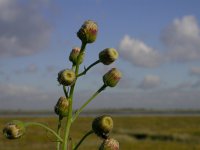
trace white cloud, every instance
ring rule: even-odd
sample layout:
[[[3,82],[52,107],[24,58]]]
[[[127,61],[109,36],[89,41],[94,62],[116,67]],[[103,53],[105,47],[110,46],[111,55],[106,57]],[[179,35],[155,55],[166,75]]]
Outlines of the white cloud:
[[[52,30],[51,25],[47,22],[45,18],[42,14],[41,9],[37,9],[31,5],[35,2],[31,1],[27,2],[26,5],[22,5],[20,1],[5,0],[1,0],[0,3],[0,48],[1,46],[0,52],[0,56],[17,56],[30,55],[43,49],[46,45],[50,39],[51,34]]]
[[[125,35],[123,39],[121,41],[119,47],[119,52],[121,57],[126,60],[137,66],[142,67],[155,67],[159,65],[161,60],[161,55],[154,49],[148,46],[143,42],[139,40],[129,37],[131,36]]]
[[[166,28],[162,34],[161,38],[166,47],[169,49],[168,54],[168,56],[170,60],[181,61],[187,61],[200,60],[200,28],[195,17],[193,16],[184,16],[184,17],[180,19],[176,19]]]
[[[200,76],[200,67],[192,67],[190,70],[190,75],[199,76]]]
[[[146,75],[142,81],[139,85],[138,87],[142,89],[150,89],[158,87],[160,84],[160,77],[155,75]]]

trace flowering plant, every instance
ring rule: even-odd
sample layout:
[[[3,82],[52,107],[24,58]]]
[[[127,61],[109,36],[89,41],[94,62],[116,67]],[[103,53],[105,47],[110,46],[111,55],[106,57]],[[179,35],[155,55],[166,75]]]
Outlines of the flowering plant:
[[[112,87],[116,86],[120,79],[122,75],[118,69],[114,68],[107,72],[103,77],[103,84],[83,105],[75,112],[73,112],[73,99],[75,87],[78,78],[86,74],[88,71],[90,69],[99,63],[106,65],[108,65],[115,61],[118,57],[118,52],[113,48],[107,48],[99,53],[99,59],[86,68],[85,67],[83,72],[79,72],[79,68],[84,60],[86,45],[95,41],[98,33],[98,27],[96,23],[90,20],[87,21],[86,20],[77,33],[77,37],[82,41],[81,49],[77,47],[73,48],[69,56],[69,60],[72,64],[72,67],[69,69],[64,69],[59,72],[57,79],[60,85],[62,85],[65,96],[61,96],[58,100],[54,108],[55,113],[58,115],[58,122],[57,131],[55,131],[44,124],[35,122],[23,122],[18,120],[14,120],[5,125],[3,132],[6,138],[11,139],[17,139],[23,136],[28,126],[35,125],[42,127],[52,133],[56,138],[57,150],[77,150],[84,140],[90,135],[94,133],[103,140],[102,144],[100,145],[99,150],[119,150],[119,144],[116,139],[111,138],[109,133],[112,131],[113,125],[113,121],[111,117],[107,115],[99,116],[93,120],[91,130],[87,132],[77,144],[72,143],[71,137],[69,136],[70,134],[71,125],[72,125],[86,106],[99,94],[108,87]],[[66,117],[66,122],[64,127],[62,122],[64,117]],[[61,128],[65,128],[64,129],[64,134],[62,138],[61,132]]]

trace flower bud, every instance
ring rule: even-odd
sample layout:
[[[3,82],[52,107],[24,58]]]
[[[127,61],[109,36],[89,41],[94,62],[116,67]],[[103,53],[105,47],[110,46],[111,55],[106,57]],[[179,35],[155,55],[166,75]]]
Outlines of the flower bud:
[[[75,65],[79,62],[76,62],[79,60],[77,60],[79,53],[80,55],[80,48],[78,47],[74,47],[76,48],[73,48],[69,56],[69,60]],[[84,53],[82,53],[80,57],[79,63],[80,65],[83,61],[84,57]]]
[[[58,100],[58,101],[54,108],[55,113],[61,117],[63,117],[67,116],[68,109],[69,103],[69,102],[66,97],[60,97]]]
[[[99,149],[100,150],[119,150],[119,142],[116,140],[112,138],[109,138],[105,140],[104,141],[101,145]]]
[[[107,48],[105,49],[99,53],[99,57],[100,63],[101,61],[104,65],[108,65],[115,61],[118,57],[118,52],[113,48]]]
[[[65,86],[67,86],[72,85],[75,81],[76,77],[74,71],[72,70],[67,69],[60,71],[58,74],[58,78],[57,79],[59,83]]]
[[[9,139],[17,139],[21,137],[25,132],[25,127],[23,122],[17,120],[13,120],[13,121],[9,123],[4,127],[3,132],[4,136]]]
[[[113,121],[111,117],[109,116],[104,115],[99,117],[98,117],[94,119],[92,124],[92,128],[96,135],[105,139],[108,138],[109,134],[111,131],[113,127]]]
[[[77,35],[82,42],[85,43],[93,43],[96,39],[98,31],[98,27],[96,23],[90,20],[86,20],[88,21],[85,21],[83,25],[81,27],[77,33]]]
[[[111,70],[106,73],[103,77],[103,81],[106,86],[108,86],[112,87],[116,86],[119,81],[120,80],[122,75],[120,71],[115,68],[112,68]]]

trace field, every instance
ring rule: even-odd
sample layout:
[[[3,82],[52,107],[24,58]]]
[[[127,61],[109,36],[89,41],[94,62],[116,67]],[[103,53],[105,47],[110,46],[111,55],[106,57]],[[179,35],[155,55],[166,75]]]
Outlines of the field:
[[[114,123],[114,129],[111,136],[116,138],[120,143],[120,149],[123,150],[200,150],[200,117],[196,116],[170,116],[136,116],[134,117],[113,117]],[[0,133],[0,150],[55,150],[55,138],[49,133],[39,127],[28,127],[25,137],[24,135],[21,139],[15,140],[7,140]],[[82,136],[86,132],[91,129],[92,117],[80,117],[75,123],[72,128],[71,136],[74,137],[73,142],[77,142]],[[102,140],[93,135],[92,135],[81,145],[80,150],[97,150]],[[19,120],[43,122],[47,124],[54,129],[56,129],[56,124],[57,118],[52,117],[48,117],[40,118],[33,117],[29,118],[18,118]],[[5,123],[13,119],[14,118],[0,118],[0,128],[2,129]]]

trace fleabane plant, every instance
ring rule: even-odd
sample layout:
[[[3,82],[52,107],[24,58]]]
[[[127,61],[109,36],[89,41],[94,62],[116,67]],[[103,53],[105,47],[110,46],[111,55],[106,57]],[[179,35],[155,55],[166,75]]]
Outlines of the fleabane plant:
[[[3,130],[5,137],[9,139],[17,139],[21,137],[25,134],[26,128],[33,125],[39,126],[47,130],[55,136],[56,140],[56,150],[77,150],[89,135],[94,134],[102,140],[102,144],[97,148],[100,150],[119,150],[119,144],[117,140],[110,136],[114,124],[111,116],[107,115],[99,116],[93,120],[91,124],[91,128],[80,140],[75,143],[72,143],[72,137],[68,136],[70,135],[71,127],[85,107],[97,96],[108,87],[115,87],[119,81],[122,75],[120,71],[116,68],[111,68],[108,72],[103,75],[102,80],[102,86],[87,100],[85,102],[77,111],[73,112],[74,93],[76,84],[79,78],[86,74],[91,68],[100,63],[105,65],[109,65],[115,61],[118,57],[118,53],[116,49],[112,48],[106,48],[100,52],[97,60],[86,68],[85,66],[83,71],[79,71],[80,65],[84,62],[84,58],[87,53],[86,48],[87,44],[91,44],[96,40],[98,32],[98,25],[93,21],[89,20],[84,22],[84,23],[78,31],[76,36],[81,40],[81,44],[80,48],[78,47],[72,48],[71,52],[69,56],[69,60],[72,64],[70,68],[66,68],[62,70],[58,73],[57,81],[62,87],[64,95],[59,98],[55,105],[54,110],[58,117],[57,130],[55,131],[44,124],[36,122],[25,122],[14,120],[6,124]],[[64,134],[61,134],[61,129],[64,129]],[[64,121],[63,118],[67,118]]]

